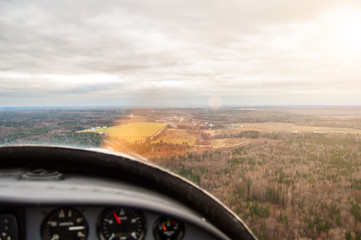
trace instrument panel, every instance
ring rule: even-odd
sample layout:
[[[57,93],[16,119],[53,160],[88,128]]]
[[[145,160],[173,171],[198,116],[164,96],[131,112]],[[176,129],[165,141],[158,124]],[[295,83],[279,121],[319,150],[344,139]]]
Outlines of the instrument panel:
[[[80,240],[90,239],[109,240],[144,240],[148,239],[165,240],[200,239],[216,239],[192,225],[176,218],[158,214],[133,208],[117,206],[104,208],[100,207],[79,206],[77,207],[70,206],[56,207],[37,207],[27,207],[25,211],[27,231],[27,239],[59,240],[63,239]]]
[[[50,240],[155,240],[219,239],[229,239],[200,215],[176,200],[142,187],[127,182],[115,181],[109,179],[71,173],[56,174],[57,178],[49,178],[50,172],[43,170],[29,171],[37,174],[36,179],[27,177],[29,170],[23,169],[15,169],[11,171],[0,171],[0,239],[11,240],[35,239]]]
[[[60,238],[64,231],[71,236],[63,238],[70,239],[75,237],[93,240],[98,240],[102,237],[115,239],[117,235],[121,238],[129,236],[140,237],[144,231],[144,240],[161,239],[240,239],[251,240],[256,239],[249,228],[240,218],[217,199],[201,188],[167,170],[142,160],[133,159],[126,155],[89,149],[73,148],[58,146],[34,146],[23,145],[19,146],[0,146],[0,217],[6,217],[0,225],[0,236],[8,240],[41,239],[46,237],[52,239]],[[125,209],[130,209],[144,216],[144,225],[136,219],[138,225],[130,230],[124,230],[127,219],[121,219],[121,208],[126,215]],[[112,223],[107,226],[100,224],[111,219]],[[59,215],[64,218],[67,216],[68,220],[59,220]],[[78,223],[77,218],[84,218]],[[72,209],[71,213],[64,211]]]

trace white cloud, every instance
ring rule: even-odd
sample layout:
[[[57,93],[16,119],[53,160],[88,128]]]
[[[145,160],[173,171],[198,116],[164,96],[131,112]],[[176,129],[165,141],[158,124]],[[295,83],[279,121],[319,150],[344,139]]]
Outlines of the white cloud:
[[[87,84],[102,83],[106,84],[110,82],[121,82],[122,80],[118,77],[113,75],[103,74],[98,74],[78,75],[65,75],[53,74],[49,74],[44,76],[46,78],[52,81],[60,83],[69,84]]]
[[[140,0],[110,1],[61,1],[56,3],[43,0],[33,1],[16,0],[12,1],[0,1],[0,106],[32,104],[87,105],[93,104],[110,105],[117,103],[145,105],[206,105],[210,96],[220,96],[224,104],[292,104],[343,103],[357,104],[361,98],[359,82],[361,75],[360,19],[361,7],[357,1],[288,1],[284,0],[266,1],[218,1],[212,0],[176,1],[161,0],[147,1]]]

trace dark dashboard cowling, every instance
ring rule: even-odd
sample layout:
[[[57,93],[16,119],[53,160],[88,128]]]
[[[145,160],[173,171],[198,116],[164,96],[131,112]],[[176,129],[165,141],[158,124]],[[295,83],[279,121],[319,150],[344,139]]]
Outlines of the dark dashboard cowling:
[[[12,168],[45,169],[48,171],[64,172],[71,174],[82,174],[131,183],[131,184],[160,193],[185,205],[199,214],[231,239],[256,239],[247,227],[238,217],[215,198],[200,188],[186,180],[172,173],[150,163],[136,160],[120,155],[82,149],[60,147],[48,146],[5,146],[0,148],[0,169]]]

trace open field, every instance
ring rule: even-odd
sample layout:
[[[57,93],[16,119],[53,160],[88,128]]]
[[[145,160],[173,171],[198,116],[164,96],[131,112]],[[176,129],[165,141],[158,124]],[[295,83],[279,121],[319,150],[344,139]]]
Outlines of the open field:
[[[322,127],[314,126],[300,125],[291,123],[279,122],[264,122],[260,123],[244,123],[242,128],[239,127],[235,128],[224,129],[210,130],[205,131],[213,136],[225,134],[225,135],[230,134],[236,134],[245,131],[257,131],[263,133],[277,132],[290,133],[344,133],[357,134],[361,134],[361,129],[348,128],[332,127]]]
[[[166,127],[166,123],[143,122],[133,122],[129,123],[107,128],[97,128],[93,130],[89,129],[80,131],[77,131],[77,133],[100,133],[100,134],[104,133],[108,136],[112,138],[120,138],[125,140],[129,142],[142,141],[153,136],[157,134]]]
[[[195,145],[196,141],[197,141],[197,137],[193,135],[192,134],[189,130],[179,129],[167,129],[161,136],[154,141],[151,142],[154,143],[161,143],[159,142],[170,144],[183,144],[185,143],[192,146]]]
[[[248,144],[253,144],[268,140],[269,142],[269,139],[261,138],[256,139],[248,138],[222,138],[220,139],[216,139],[212,140],[210,146],[211,144],[212,149],[217,149],[228,148],[239,147]]]
[[[263,132],[316,132],[321,133],[319,132],[328,133],[342,133],[361,134],[361,130],[359,129],[348,128],[330,127],[324,127],[310,126],[300,125],[289,123],[267,122],[263,123],[248,123],[243,125],[243,127],[242,131],[248,131],[253,130]]]
[[[151,137],[156,134],[161,130],[166,127],[166,123],[141,122],[140,122],[135,122],[133,123],[129,123],[125,125],[120,125],[113,127],[108,128],[106,132],[109,136],[109,137],[116,138],[121,138],[129,142],[140,141],[144,140]]]
[[[232,125],[232,128],[225,128],[214,130],[205,130],[206,133],[210,134],[213,138],[211,141],[211,146],[213,149],[217,149],[233,147],[251,143],[255,143],[261,141],[263,136],[268,133],[274,133],[278,134],[282,133],[295,134],[311,133],[316,134],[361,134],[361,130],[357,129],[350,128],[328,127],[307,126],[290,123],[278,122],[263,122],[261,123],[245,123],[241,125]],[[259,136],[254,138],[240,137],[242,134],[253,133],[251,132],[259,133]]]

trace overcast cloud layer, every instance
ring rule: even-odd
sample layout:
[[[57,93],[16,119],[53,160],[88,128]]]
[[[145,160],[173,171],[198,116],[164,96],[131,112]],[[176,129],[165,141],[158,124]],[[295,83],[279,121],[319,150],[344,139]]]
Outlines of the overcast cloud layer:
[[[284,0],[214,1],[210,0],[172,1],[167,0],[77,1],[38,1],[0,0],[0,107],[23,106],[96,106],[100,105],[119,106],[205,106],[211,96],[220,97],[224,105],[315,104],[361,104],[361,5],[354,1],[316,1],[312,0],[294,1]]]

